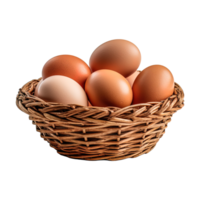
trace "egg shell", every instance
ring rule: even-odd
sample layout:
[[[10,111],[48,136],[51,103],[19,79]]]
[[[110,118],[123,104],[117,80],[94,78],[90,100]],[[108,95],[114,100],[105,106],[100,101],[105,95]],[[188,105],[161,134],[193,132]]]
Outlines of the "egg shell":
[[[139,75],[140,71],[137,71],[135,72],[125,79],[129,80],[128,81],[131,87],[132,87],[134,82],[138,75]]]
[[[140,64],[141,60],[141,55],[139,50],[136,45],[130,42],[130,41],[119,39],[115,39],[117,40],[112,40],[104,43],[95,49],[91,56],[89,61],[92,71],[96,71],[102,69],[109,69],[115,71],[119,73],[125,77],[129,76],[136,71]]]
[[[88,100],[88,106],[92,106],[90,102]]]
[[[55,75],[62,75],[70,78],[76,81],[77,82],[84,88],[85,82],[88,77],[91,73],[91,71],[89,67],[84,61],[77,57],[70,55],[58,55],[60,56],[56,56],[47,61],[44,66],[42,72],[42,77],[44,80],[49,77]]]
[[[165,67],[161,65],[152,65],[143,70],[137,77],[134,83],[132,88],[134,97],[133,102],[133,104],[144,103],[151,102],[155,102],[159,101],[164,100],[173,94],[174,88],[174,79],[172,73]]]
[[[108,106],[121,107],[119,108],[125,107],[130,105],[132,101],[132,97],[133,97],[131,88],[127,80],[120,74],[114,71],[110,70],[98,70],[90,75],[87,80],[85,86],[85,90],[89,99],[89,100],[93,106],[97,106],[104,107]]]
[[[64,76],[56,75],[55,76],[51,76],[42,81],[38,91],[38,95],[37,96],[45,101],[49,102],[53,102],[65,104],[75,104],[85,106],[87,106],[87,102],[88,102],[86,94],[82,87],[75,81],[74,80]]]
[[[38,83],[35,89],[35,91],[34,95],[37,96],[38,96],[38,91],[41,84],[43,80],[42,78]]]

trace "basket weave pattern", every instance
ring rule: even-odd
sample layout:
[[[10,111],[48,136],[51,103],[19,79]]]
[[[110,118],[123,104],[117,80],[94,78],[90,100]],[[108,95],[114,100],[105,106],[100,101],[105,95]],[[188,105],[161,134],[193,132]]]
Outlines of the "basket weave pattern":
[[[33,80],[24,85],[19,91],[16,101],[18,108],[29,115],[29,118],[36,126],[37,131],[41,133],[41,137],[49,143],[51,147],[55,148],[59,154],[73,158],[91,160],[117,160],[139,156],[152,150],[158,141],[165,132],[167,125],[171,120],[172,115],[178,110],[182,108],[184,104],[184,95],[183,91],[179,85],[175,84],[174,94],[164,101],[139,104],[129,106],[124,108],[108,107],[84,107],[76,105],[67,105],[45,102],[34,95],[34,90],[40,79],[36,80]]]

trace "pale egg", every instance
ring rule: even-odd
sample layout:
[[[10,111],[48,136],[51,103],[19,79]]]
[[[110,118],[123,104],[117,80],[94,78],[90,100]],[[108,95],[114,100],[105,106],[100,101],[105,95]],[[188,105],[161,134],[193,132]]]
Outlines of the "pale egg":
[[[42,81],[42,82],[38,90],[38,92],[37,96],[45,101],[49,102],[53,102],[65,104],[74,104],[78,105],[87,106],[88,102],[86,94],[82,87],[75,81],[72,79],[64,76],[56,75],[55,76],[51,76]]]

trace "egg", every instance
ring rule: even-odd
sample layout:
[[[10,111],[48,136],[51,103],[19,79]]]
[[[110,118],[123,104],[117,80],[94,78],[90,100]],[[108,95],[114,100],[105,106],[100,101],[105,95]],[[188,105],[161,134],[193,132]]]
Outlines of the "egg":
[[[37,96],[38,96],[38,93],[39,87],[41,84],[43,80],[42,78],[38,83],[35,89],[35,91],[34,95]]]
[[[133,97],[131,88],[127,80],[120,74],[114,71],[110,70],[104,70],[106,69],[102,70],[99,70],[91,74],[88,78],[85,84],[85,90],[90,102],[94,106],[101,106],[99,107],[110,106],[118,107],[122,108],[130,105],[132,101],[132,97]]]
[[[89,67],[84,61],[77,57],[70,55],[58,55],[60,56],[56,56],[47,61],[43,67],[42,73],[42,77],[44,80],[49,77],[55,75],[62,75],[70,78],[74,80],[78,83],[84,88],[85,82],[88,77],[91,73],[91,71]]]
[[[128,81],[131,87],[132,87],[135,80],[139,74],[141,72],[137,71],[135,72],[125,79],[129,80]]]
[[[88,102],[86,94],[82,87],[75,81],[72,79],[64,76],[56,75],[55,76],[51,76],[42,81],[38,90],[38,92],[37,96],[45,101],[49,102],[53,102],[65,104],[75,104],[79,105],[86,106]]]
[[[92,106],[90,102],[88,100],[88,106]]]
[[[155,102],[159,101],[164,100],[172,95],[174,90],[174,79],[172,73],[165,67],[161,65],[152,65],[143,70],[137,77],[132,87],[134,99],[133,97],[133,104],[143,103],[150,102]]]
[[[141,60],[141,55],[139,50],[136,45],[130,42],[130,41],[119,39],[115,39],[117,40],[112,40],[104,43],[95,49],[90,58],[89,64],[93,72],[102,69],[107,69],[115,71],[119,73],[125,77],[129,76],[136,71],[140,64]]]

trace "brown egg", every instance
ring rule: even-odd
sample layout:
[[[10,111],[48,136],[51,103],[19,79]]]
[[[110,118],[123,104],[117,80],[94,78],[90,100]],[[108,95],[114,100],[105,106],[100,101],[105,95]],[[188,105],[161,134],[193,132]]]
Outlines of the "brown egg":
[[[89,107],[92,106],[90,102],[88,100],[88,105]]]
[[[134,99],[133,100],[133,104],[143,103],[150,102],[155,102],[159,101],[164,100],[173,94],[174,88],[174,79],[172,73],[165,67],[161,65],[152,65],[143,70],[138,76],[135,81],[132,88],[133,92]]]
[[[141,55],[139,50],[136,45],[126,40],[119,39],[113,40],[104,43],[95,49],[90,58],[90,66],[93,72],[102,69],[109,69],[115,71],[119,73],[125,77],[129,76],[136,71],[140,64],[141,60]]]
[[[132,101],[132,97],[133,97],[131,88],[127,80],[120,74],[114,71],[110,70],[98,70],[90,75],[85,84],[85,90],[89,99],[89,100],[93,106],[100,106],[102,107],[107,106],[111,106],[118,107],[122,108],[130,105]]]
[[[44,66],[42,72],[42,77],[44,81],[47,77],[49,77],[55,75],[60,75],[68,77],[76,81],[77,82],[84,88],[85,82],[88,77],[91,73],[91,71],[89,67],[84,61],[77,57],[70,55],[60,55],[55,57],[54,57],[47,61]]]
[[[128,81],[131,87],[132,87],[135,80],[139,74],[141,72],[137,71],[135,72],[125,79],[129,80]]]

